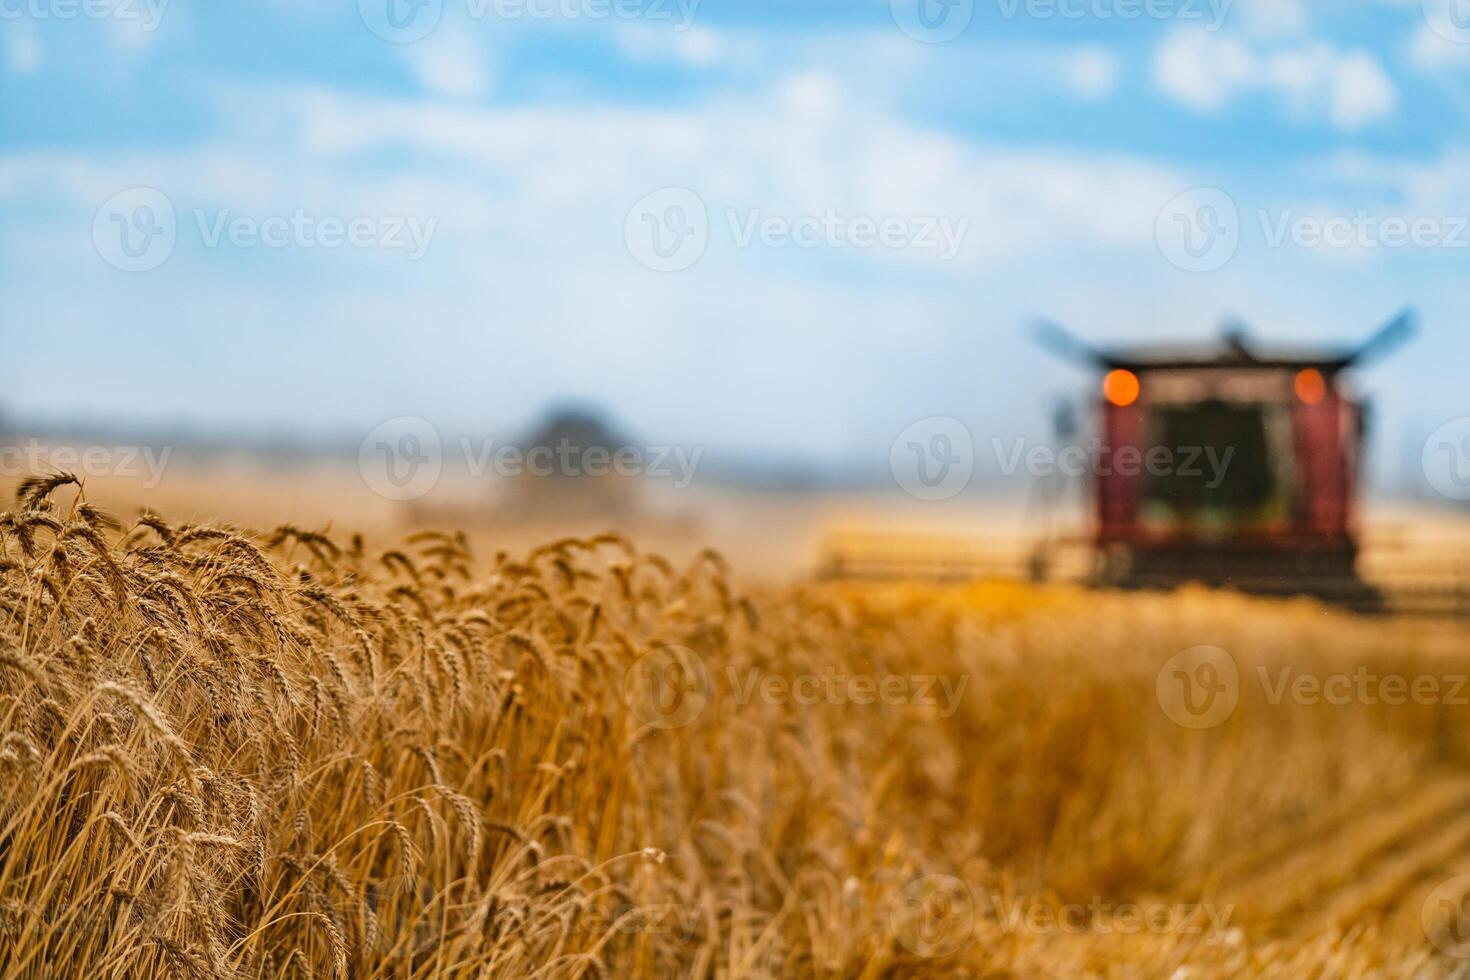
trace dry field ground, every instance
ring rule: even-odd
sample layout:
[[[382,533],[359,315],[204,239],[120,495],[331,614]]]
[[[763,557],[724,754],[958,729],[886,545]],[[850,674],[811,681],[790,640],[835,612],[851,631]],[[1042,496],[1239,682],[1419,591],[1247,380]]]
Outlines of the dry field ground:
[[[98,507],[89,486],[23,486],[0,523],[0,969],[6,977],[908,976],[1037,977],[1438,977],[1470,974],[1470,630],[1448,622],[1355,618],[1314,605],[1199,592],[1131,597],[993,583],[962,587],[752,583],[711,552],[667,560],[618,534],[488,549],[453,530],[363,542],[344,506],[327,533],[263,513],[226,527],[160,493],[154,517]]]

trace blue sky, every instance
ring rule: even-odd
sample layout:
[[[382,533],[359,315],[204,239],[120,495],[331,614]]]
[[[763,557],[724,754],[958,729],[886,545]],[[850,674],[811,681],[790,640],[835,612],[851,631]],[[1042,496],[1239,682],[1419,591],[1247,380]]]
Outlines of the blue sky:
[[[646,0],[302,0],[231,4],[146,0],[0,0],[0,408],[13,415],[317,436],[364,432],[388,416],[418,414],[453,432],[514,432],[555,398],[600,402],[640,436],[840,464],[883,462],[894,434],[925,415],[955,415],[983,442],[1041,434],[1052,397],[1081,390],[1086,378],[1035,349],[1022,324],[1043,314],[1094,340],[1209,336],[1231,314],[1272,340],[1353,340],[1413,303],[1425,316],[1417,344],[1359,379],[1376,401],[1379,469],[1399,473],[1432,428],[1469,413],[1470,276],[1470,34],[1470,13],[1439,2],[1240,0],[930,0],[927,35],[910,0]],[[689,267],[659,272],[642,263],[630,209],[666,187],[692,192],[708,218],[703,250]],[[135,187],[164,195],[175,216],[173,244],[156,268],[125,272],[100,242]],[[1199,219],[1202,187],[1224,192],[1239,241],[1194,272],[1181,267],[1172,222]],[[826,232],[804,245],[780,231],[834,222],[895,221],[893,244],[862,247]],[[326,248],[319,232],[329,220],[361,223],[362,241]],[[1352,240],[1315,245],[1312,230],[1355,220]],[[945,255],[925,231],[943,224],[963,233]],[[1393,222],[1419,223],[1419,239],[1395,245]],[[263,245],[271,221],[308,228]],[[408,30],[386,41],[390,1]],[[744,240],[741,231],[771,218],[777,232]],[[410,220],[423,234],[421,254],[404,244]]]

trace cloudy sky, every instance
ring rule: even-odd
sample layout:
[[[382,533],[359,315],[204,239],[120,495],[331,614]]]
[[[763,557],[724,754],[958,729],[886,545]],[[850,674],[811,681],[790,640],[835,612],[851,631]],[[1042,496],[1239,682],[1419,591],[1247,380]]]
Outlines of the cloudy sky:
[[[1040,433],[1052,398],[1082,392],[1086,377],[1036,349],[1023,326],[1034,315],[1058,319],[1088,339],[1207,338],[1231,315],[1265,338],[1336,341],[1360,338],[1409,303],[1425,317],[1418,343],[1360,378],[1377,401],[1379,467],[1402,473],[1430,430],[1470,411],[1470,10],[1416,0],[902,0],[288,0],[232,4],[153,0],[0,0],[0,408],[13,416],[317,436],[364,432],[391,415],[423,415],[447,431],[512,431],[560,397],[600,403],[639,435],[842,464],[882,461],[895,434],[924,415],[955,415],[982,440]]]

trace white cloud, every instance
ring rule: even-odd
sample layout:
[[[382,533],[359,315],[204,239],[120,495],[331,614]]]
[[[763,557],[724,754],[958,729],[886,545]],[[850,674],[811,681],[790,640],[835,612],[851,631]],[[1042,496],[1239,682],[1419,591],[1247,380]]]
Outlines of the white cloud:
[[[1293,118],[1304,122],[1322,118],[1336,128],[1350,130],[1390,116],[1397,106],[1397,92],[1391,79],[1373,54],[1359,50],[1342,51],[1325,41],[1310,41],[1281,45],[1255,47],[1236,37],[1186,30],[1173,32],[1162,41],[1155,54],[1153,73],[1155,84],[1166,97],[1194,111],[1206,113],[1220,111],[1238,96],[1254,93],[1270,94],[1284,102]]]
[[[1233,37],[1219,37],[1195,31],[1181,31],[1165,39],[1155,54],[1153,73],[1155,83],[1167,96],[1193,110],[1203,112],[1221,109],[1237,90],[1249,83],[1256,70],[1255,59],[1243,43]]]
[[[1375,57],[1359,50],[1340,57],[1326,69],[1330,103],[1330,116],[1335,126],[1344,129],[1354,129],[1390,115],[1396,107],[1397,99],[1395,87]]]
[[[402,102],[371,102],[323,94],[290,100],[301,107],[304,142],[332,156],[388,146],[453,159],[501,189],[503,204],[525,218],[525,241],[546,237],[547,227],[598,227],[623,218],[620,210],[657,187],[676,183],[702,192],[714,217],[729,207],[786,215],[821,214],[829,208],[851,215],[945,215],[968,218],[970,227],[960,265],[1013,258],[1040,250],[1109,245],[1152,247],[1153,223],[1159,206],[1188,182],[1146,159],[1039,148],[998,147],[928,130],[845,102],[834,80],[820,72],[789,76],[762,102],[717,100],[680,112],[589,107],[532,113],[517,110],[437,108]],[[598,168],[581,165],[587,146],[597,146]],[[567,215],[574,208],[587,209],[581,218]]]
[[[1302,34],[1310,25],[1310,14],[1306,0],[1233,0],[1233,15],[1250,35],[1263,38],[1278,38]]]
[[[1119,59],[1113,52],[1103,47],[1090,45],[1078,49],[1067,59],[1064,73],[1071,91],[1079,97],[1090,100],[1103,100],[1115,92],[1120,71]]]
[[[1409,62],[1421,71],[1432,72],[1447,70],[1462,70],[1470,67],[1470,44],[1457,43],[1448,39],[1435,31],[1425,21],[1413,35],[1408,43],[1406,55]]]
[[[140,57],[151,50],[165,29],[176,19],[188,16],[181,11],[171,11],[169,0],[148,0],[144,2],[126,2],[122,0],[104,0],[112,13],[101,21],[107,28],[113,48],[126,58]]]
[[[1400,211],[1417,215],[1470,216],[1470,147],[1450,148],[1435,158],[1419,161],[1352,154],[1344,154],[1333,158],[1321,169],[1354,188],[1385,190]]]
[[[697,68],[713,67],[726,59],[729,47],[723,34],[702,25],[694,25],[684,30],[672,31],[664,23],[630,22],[619,25],[613,35],[613,40],[623,57],[642,62],[672,60],[684,65]]]
[[[1157,208],[1190,181],[1142,157],[988,144],[920,126],[846,98],[837,81],[820,71],[790,75],[760,96],[717,97],[678,111],[593,104],[536,109],[455,105],[417,99],[391,100],[318,89],[291,89],[244,100],[221,94],[241,136],[195,150],[154,154],[129,166],[74,154],[0,156],[0,199],[66,186],[79,207],[91,207],[132,183],[157,183],[181,209],[232,207],[241,213],[270,213],[304,205],[341,214],[405,213],[440,217],[435,261],[481,268],[545,259],[610,275],[623,271],[621,225],[631,203],[663,185],[689,186],[705,197],[713,225],[724,228],[728,211],[792,218],[833,212],[850,217],[943,217],[967,227],[956,259],[941,263],[933,250],[879,250],[828,255],[835,261],[862,266],[929,267],[943,275],[967,277],[977,268],[1079,249],[1122,246],[1151,253]],[[736,250],[716,240],[702,266],[740,277],[813,255]],[[384,148],[414,159],[411,181],[398,171],[360,165]],[[270,133],[271,152],[259,150],[261,133]]]
[[[26,23],[20,23],[7,28],[4,51],[5,66],[10,73],[18,75],[30,74],[38,69],[44,61],[44,53],[42,47],[33,30]]]
[[[783,105],[794,113],[803,116],[828,116],[837,108],[841,100],[841,92],[836,79],[826,73],[815,71],[806,71],[788,77],[781,82],[778,89],[780,99]]]
[[[446,30],[438,30],[422,41],[402,46],[402,54],[418,83],[429,92],[453,98],[479,98],[489,94],[493,84],[490,52],[468,31]]]
[[[694,26],[684,31],[674,33],[674,48],[679,58],[687,64],[704,67],[717,63],[723,52],[723,45],[719,34],[708,28],[700,26]]]

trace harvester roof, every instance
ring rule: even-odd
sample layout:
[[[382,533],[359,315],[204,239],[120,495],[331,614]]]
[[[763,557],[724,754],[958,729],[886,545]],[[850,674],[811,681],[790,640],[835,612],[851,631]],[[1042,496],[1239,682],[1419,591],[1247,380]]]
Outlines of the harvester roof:
[[[1301,348],[1260,345],[1249,339],[1243,327],[1236,323],[1228,324],[1216,342],[1192,345],[1166,344],[1160,345],[1097,347],[1082,341],[1051,321],[1041,321],[1038,325],[1039,337],[1044,346],[1065,358],[1105,370],[1125,369],[1136,373],[1172,369],[1229,369],[1252,368],[1291,370],[1315,368],[1329,375],[1384,355],[1405,341],[1414,331],[1416,318],[1413,310],[1405,310],[1364,342],[1350,347]]]

